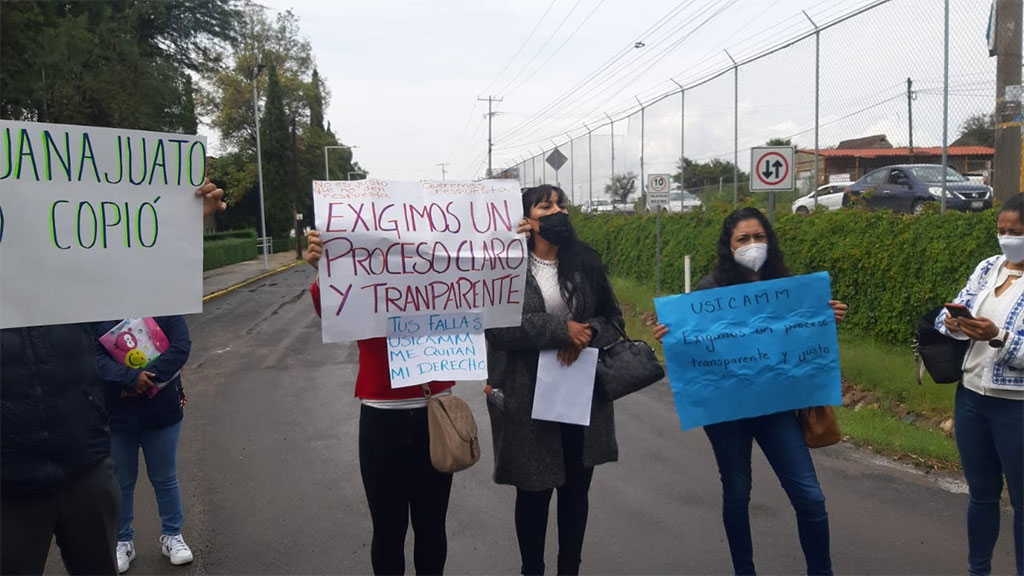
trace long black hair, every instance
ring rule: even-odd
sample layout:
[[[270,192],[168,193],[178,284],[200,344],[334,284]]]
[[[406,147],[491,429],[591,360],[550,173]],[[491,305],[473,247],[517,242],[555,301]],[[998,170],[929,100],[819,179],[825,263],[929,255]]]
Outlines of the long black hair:
[[[764,229],[767,237],[768,251],[766,261],[756,275],[761,279],[772,279],[790,276],[791,272],[785,264],[776,233],[770,223],[761,211],[752,207],[743,207],[732,212],[723,223],[717,248],[717,260],[713,275],[715,281],[718,286],[725,286],[749,282],[753,280],[755,275],[752,271],[736,262],[731,249],[731,239],[735,228],[742,220],[757,219]]]
[[[558,245],[558,276],[560,292],[574,318],[580,321],[585,320],[577,315],[582,313],[583,302],[579,290],[574,287],[581,281],[594,288],[598,300],[597,307],[599,315],[603,315],[603,309],[610,301],[614,303],[614,298],[604,265],[596,251],[577,237],[573,227],[568,238]],[[551,199],[553,193],[557,194],[556,201],[559,207],[565,207],[567,200],[564,190],[557,186],[546,184],[522,189],[522,201],[524,217],[530,217],[531,208]],[[532,253],[534,245],[534,237],[531,233],[528,243],[528,247]]]

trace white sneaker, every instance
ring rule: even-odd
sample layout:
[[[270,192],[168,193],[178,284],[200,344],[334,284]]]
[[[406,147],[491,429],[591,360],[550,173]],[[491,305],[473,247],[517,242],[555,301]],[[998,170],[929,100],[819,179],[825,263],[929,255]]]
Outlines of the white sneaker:
[[[192,552],[179,533],[176,535],[161,535],[160,540],[162,547],[162,553],[169,558],[171,563],[175,565],[180,565],[189,563],[193,561],[193,556]]]
[[[116,552],[118,569],[118,573],[125,573],[129,568],[130,564],[135,557],[136,553],[133,541],[119,541],[116,548]]]

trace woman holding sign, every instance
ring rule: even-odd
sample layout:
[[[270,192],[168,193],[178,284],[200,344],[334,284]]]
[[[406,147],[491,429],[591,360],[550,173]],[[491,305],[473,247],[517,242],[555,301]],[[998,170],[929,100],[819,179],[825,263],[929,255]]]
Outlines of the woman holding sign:
[[[359,464],[372,522],[371,562],[374,574],[403,574],[405,570],[405,541],[411,518],[414,534],[414,565],[417,574],[443,574],[447,554],[446,518],[453,475],[434,470],[430,458],[426,400],[420,386],[391,388],[386,337],[358,341],[359,365],[354,394],[361,402],[359,429]],[[308,244],[306,261],[316,269],[323,252],[323,242],[317,230],[307,232]],[[429,383],[433,395],[450,394],[454,381]],[[310,287],[316,315],[321,314],[318,278]]]
[[[749,516],[749,500],[752,482],[751,465],[752,442],[756,440],[779,479],[796,512],[799,537],[809,574],[831,574],[828,516],[822,491],[795,410],[711,424],[704,427],[715,454],[723,487],[723,518],[735,574],[755,574]],[[785,264],[775,231],[763,214],[755,208],[747,207],[733,211],[724,221],[717,248],[718,257],[713,274],[702,278],[697,286],[699,290],[786,277],[792,275]],[[829,302],[838,324],[845,317],[847,305],[834,300]],[[669,332],[667,327],[659,323],[653,333],[659,341]]]
[[[936,328],[956,338],[972,340],[963,363],[963,376],[957,388],[954,408],[955,436],[970,494],[967,516],[969,574],[990,574],[993,550],[999,534],[1001,495],[1005,478],[1013,510],[1014,543],[1017,575],[1024,574],[1024,371],[1024,217],[1024,195],[1017,194],[1004,203],[997,220],[997,234],[1002,253],[980,262],[958,295],[936,319]]]
[[[578,574],[589,506],[588,493],[595,465],[618,460],[612,402],[593,395],[588,426],[532,419],[540,353],[546,350],[557,351],[557,359],[564,365],[572,365],[586,347],[600,347],[617,341],[620,335],[611,323],[622,325],[622,315],[598,254],[577,239],[565,208],[567,200],[564,191],[555,186],[544,185],[525,189],[522,196],[524,215],[531,229],[529,267],[523,299],[522,324],[517,327],[487,329],[489,382],[488,409],[492,425],[496,483],[516,486],[515,521],[524,574],[543,574],[545,539],[549,506],[554,489],[558,488],[558,575]]]

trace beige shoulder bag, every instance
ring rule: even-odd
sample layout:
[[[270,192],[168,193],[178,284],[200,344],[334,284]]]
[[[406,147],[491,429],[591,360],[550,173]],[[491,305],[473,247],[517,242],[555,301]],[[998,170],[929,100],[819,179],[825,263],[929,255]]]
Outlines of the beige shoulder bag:
[[[453,473],[470,467],[478,461],[481,453],[477,433],[477,426],[469,405],[462,399],[454,395],[434,396],[426,383],[422,385],[427,402],[428,425],[431,462],[435,469],[444,473]]]

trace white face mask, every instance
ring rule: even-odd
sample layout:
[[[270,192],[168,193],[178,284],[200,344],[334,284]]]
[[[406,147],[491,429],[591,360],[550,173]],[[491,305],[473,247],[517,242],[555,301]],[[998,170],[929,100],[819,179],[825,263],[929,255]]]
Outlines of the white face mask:
[[[1008,261],[1016,264],[1024,261],[1024,236],[1019,236],[999,235],[997,237],[1001,248]]]
[[[733,255],[736,262],[745,267],[755,272],[759,271],[767,259],[768,251],[768,245],[765,243],[751,243],[733,251]]]

